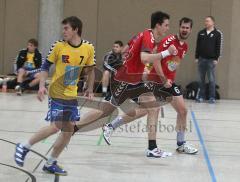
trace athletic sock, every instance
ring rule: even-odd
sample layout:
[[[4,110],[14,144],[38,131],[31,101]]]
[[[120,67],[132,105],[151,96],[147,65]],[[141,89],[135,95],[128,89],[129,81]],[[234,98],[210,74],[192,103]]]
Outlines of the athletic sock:
[[[22,147],[23,146],[28,149],[30,149],[32,145],[27,141],[28,142],[22,143]]]
[[[107,87],[102,87],[102,93],[106,93],[107,91]]]
[[[49,157],[47,161],[47,165],[52,165],[53,163],[53,162],[57,161],[57,158],[50,156]]]
[[[119,116],[113,120],[110,124],[110,126],[114,127],[112,128],[115,129],[124,124],[124,121],[122,117],[120,116]]]
[[[185,142],[185,132],[183,132],[179,131],[178,133],[177,131],[177,145],[180,146],[184,144]]]
[[[153,149],[157,148],[156,140],[148,140],[148,148],[149,150],[153,150]]]

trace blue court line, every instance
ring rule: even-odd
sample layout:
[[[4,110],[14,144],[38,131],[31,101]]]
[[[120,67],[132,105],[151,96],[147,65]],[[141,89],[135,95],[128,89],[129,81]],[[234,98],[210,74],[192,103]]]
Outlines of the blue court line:
[[[204,142],[199,126],[195,116],[195,114],[192,110],[191,112],[192,118],[196,129],[199,140],[200,140],[200,144],[201,144],[204,155],[205,160],[207,164],[208,170],[210,174],[212,181],[213,182],[217,182],[215,174],[210,160],[207,149]]]

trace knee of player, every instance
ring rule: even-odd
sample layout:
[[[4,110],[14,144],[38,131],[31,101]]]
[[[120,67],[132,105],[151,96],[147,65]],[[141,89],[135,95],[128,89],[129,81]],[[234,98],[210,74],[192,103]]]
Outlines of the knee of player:
[[[24,68],[20,68],[18,71],[18,74],[24,74],[25,73],[25,69]]]
[[[39,79],[40,81],[40,73],[36,73],[35,75],[35,79]]]
[[[110,74],[108,70],[105,70],[104,73],[105,76],[109,76]]]
[[[51,125],[52,131],[52,133],[56,133],[60,131],[61,129],[62,128],[56,125]]]
[[[146,109],[133,109],[135,110],[131,110],[126,113],[125,112],[126,116],[131,117],[137,117],[137,118],[147,115],[148,113]]]
[[[109,111],[101,111],[101,118],[109,116],[110,113],[111,115],[111,112]]]

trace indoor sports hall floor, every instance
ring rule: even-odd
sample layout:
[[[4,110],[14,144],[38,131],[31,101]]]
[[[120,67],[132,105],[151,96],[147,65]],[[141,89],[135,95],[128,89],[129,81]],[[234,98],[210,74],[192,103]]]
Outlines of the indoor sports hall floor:
[[[145,125],[146,118],[142,118],[129,125],[122,127],[115,132],[112,138],[112,146],[107,146],[101,136],[101,129],[94,130],[89,132],[79,133],[73,137],[70,143],[63,153],[60,158],[60,162],[68,171],[69,175],[65,177],[60,177],[43,173],[41,169],[44,162],[43,158],[31,152],[27,157],[24,168],[20,168],[16,166],[13,159],[13,155],[15,147],[13,143],[26,140],[36,131],[41,127],[47,125],[43,120],[47,110],[47,98],[43,103],[37,102],[35,94],[25,94],[20,97],[10,93],[0,93],[0,181],[9,182],[23,182],[28,181],[51,182],[55,181],[68,182],[123,182],[211,182],[215,181],[224,182],[240,182],[240,175],[239,171],[240,167],[240,101],[234,100],[223,100],[219,101],[214,105],[210,105],[206,103],[198,104],[187,100],[188,111],[188,123],[187,140],[199,148],[199,153],[196,155],[187,155],[175,153],[175,134],[174,130],[176,114],[172,108],[168,105],[164,106],[164,118],[159,118],[161,124],[158,133],[158,146],[167,151],[173,152],[173,156],[168,158],[161,159],[145,158],[145,150],[147,146],[147,135]],[[32,149],[45,156],[48,153],[51,146],[57,135],[56,135],[41,142],[33,147]],[[83,115],[89,108],[82,107],[81,112]]]

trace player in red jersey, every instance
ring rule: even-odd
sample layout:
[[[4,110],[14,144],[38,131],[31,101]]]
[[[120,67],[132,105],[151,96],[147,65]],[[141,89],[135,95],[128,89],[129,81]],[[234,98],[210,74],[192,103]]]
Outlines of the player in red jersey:
[[[185,17],[180,20],[179,29],[179,33],[176,35],[170,35],[163,39],[160,44],[158,48],[158,52],[166,50],[169,46],[174,45],[178,52],[174,55],[168,56],[161,60],[162,69],[164,74],[166,78],[172,82],[172,86],[169,88],[163,88],[162,90],[169,93],[173,95],[173,99],[171,102],[171,104],[177,113],[176,129],[177,133],[177,151],[183,153],[190,154],[194,154],[198,152],[198,150],[185,142],[186,119],[187,115],[187,109],[185,105],[181,90],[178,86],[174,83],[176,75],[176,70],[181,61],[184,57],[188,49],[187,43],[185,42],[191,32],[192,26],[193,23],[191,19]],[[103,127],[103,135],[106,142],[110,145],[110,137],[114,129],[121,125],[129,122],[148,114],[146,110],[140,108],[133,110],[123,116],[120,116],[116,118],[110,123]],[[148,129],[152,128],[150,132],[155,133],[155,139],[149,139],[149,146],[147,152],[147,157],[165,157],[167,154],[158,149],[156,143],[156,122],[154,127],[148,126]],[[148,73],[147,80],[155,82],[162,82],[162,80],[157,76],[155,68],[151,65],[148,65],[145,69]],[[157,113],[159,110],[158,108],[157,110],[152,110]]]
[[[160,80],[162,80],[161,86],[171,87],[170,80],[165,79],[164,75],[162,71],[161,65],[159,60],[175,53],[177,49],[173,46],[169,46],[169,48],[163,51],[156,53],[153,51],[158,49],[162,38],[169,29],[169,15],[165,13],[159,11],[151,14],[151,29],[145,31],[140,33],[136,37],[132,38],[127,47],[127,52],[125,58],[124,64],[119,68],[118,68],[116,73],[113,73],[114,75],[110,85],[111,90],[111,94],[105,98],[108,102],[104,102],[100,103],[98,110],[87,112],[89,113],[84,114],[79,123],[75,128],[75,132],[81,127],[94,122],[95,121],[109,115],[128,98],[134,98],[139,96],[143,93],[150,92],[155,92],[149,86],[142,81],[142,77],[144,69],[146,63],[153,64],[153,65]]]

